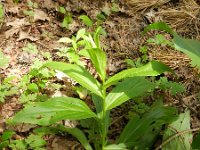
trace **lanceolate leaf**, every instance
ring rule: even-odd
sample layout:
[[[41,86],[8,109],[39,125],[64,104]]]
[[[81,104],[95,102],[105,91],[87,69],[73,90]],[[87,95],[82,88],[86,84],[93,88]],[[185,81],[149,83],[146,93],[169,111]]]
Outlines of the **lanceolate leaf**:
[[[157,23],[150,24],[150,25],[146,27],[142,33],[143,34],[144,34],[153,29],[159,30],[163,30],[173,35],[175,33],[166,23],[162,22],[155,22]]]
[[[176,49],[184,53],[190,57],[192,61],[191,63],[193,67],[197,66],[200,70],[200,41],[188,39],[185,39],[181,37],[176,34],[174,34],[174,38],[173,41],[175,45],[175,49]]]
[[[28,123],[42,125],[49,125],[57,122],[58,121],[66,119],[75,120],[85,119],[87,118],[96,117],[96,116],[83,101],[80,100],[75,98],[65,97],[58,97],[56,98],[52,98],[44,102],[32,103],[28,105],[21,111],[17,113],[14,117],[12,121],[12,123]]]
[[[164,141],[175,134],[176,134],[185,130],[189,130],[190,128],[190,114],[188,110],[186,113],[180,114],[178,120],[175,121],[169,125],[167,130],[165,131],[163,139]],[[173,150],[171,149],[180,150],[190,150],[191,148],[191,143],[190,143],[192,140],[192,135],[191,133],[187,133],[177,137],[162,148],[162,150]]]
[[[61,71],[66,74],[71,78],[87,89],[95,94],[99,95],[101,98],[102,96],[100,83],[84,68],[80,66],[73,64],[69,64],[61,62],[49,62],[44,65],[47,67],[51,67],[49,68],[55,69]]]
[[[157,101],[151,108],[148,112],[144,114],[141,118],[138,116],[133,117],[126,126],[122,132],[118,140],[118,143],[124,143],[126,146],[131,148],[131,147],[135,146],[139,147],[145,144],[140,141],[143,137],[144,136],[149,133],[149,131],[153,132],[158,128],[160,128],[163,124],[170,123],[176,119],[177,118],[176,114],[176,110],[174,108],[162,106],[164,105],[159,101]],[[148,145],[148,147],[143,148],[143,149],[151,147],[153,145]],[[153,144],[152,141],[151,144]]]
[[[139,68],[133,68],[122,71],[115,75],[109,78],[105,83],[104,88],[108,87],[114,84],[120,80],[128,77],[141,76],[156,76],[162,74],[162,73],[167,71],[171,71],[171,69],[165,65],[159,62],[155,61],[152,61],[147,64]]]
[[[103,148],[103,150],[127,150],[125,145],[123,143],[119,144],[118,145],[116,144],[108,145]]]
[[[131,77],[133,78],[128,78],[123,81],[116,86],[107,96],[105,100],[105,109],[108,110],[109,110],[120,105],[121,104],[132,98],[140,96],[145,94],[145,92],[147,92],[155,87],[155,84],[154,84],[147,80],[141,77]]]
[[[95,68],[102,80],[103,81],[105,81],[106,75],[106,55],[104,51],[98,48],[94,48],[92,49],[88,49],[88,52],[90,56],[90,58]]]
[[[186,39],[181,37],[177,35],[177,33],[172,30],[166,23],[162,22],[156,22],[158,23],[154,23],[148,26],[144,29],[143,34],[153,29],[162,30],[163,30],[169,33],[173,36],[173,42],[175,45],[175,49],[184,53],[189,56],[192,60],[192,65],[197,67],[200,68],[200,41],[190,39]]]

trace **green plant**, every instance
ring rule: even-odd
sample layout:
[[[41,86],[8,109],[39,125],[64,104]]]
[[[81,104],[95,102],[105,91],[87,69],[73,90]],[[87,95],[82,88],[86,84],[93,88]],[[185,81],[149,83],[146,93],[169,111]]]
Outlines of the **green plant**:
[[[125,60],[128,66],[131,67],[140,67],[147,63],[149,60],[147,53],[148,49],[147,46],[141,46],[139,50],[140,53],[142,54],[141,57],[137,58],[136,60],[126,59]]]
[[[81,19],[84,24],[89,27],[91,27],[93,24],[92,20],[86,15],[82,15],[78,18]]]
[[[163,30],[172,35],[173,37],[172,42],[176,50],[180,51],[186,54],[192,60],[191,62],[192,66],[197,67],[200,69],[200,49],[199,51],[200,46],[200,42],[197,40],[187,39],[183,38],[180,36],[175,32],[165,23],[161,22],[156,22],[158,23],[154,23],[148,26],[144,29],[143,34],[144,34],[150,30],[155,29],[159,30]]]
[[[64,18],[61,25],[63,28],[68,28],[70,24],[71,24],[73,20],[72,15],[69,11],[68,13],[64,7],[60,7],[59,10],[59,12],[63,14],[64,16]]]
[[[50,78],[54,76],[55,74],[55,72],[46,68],[41,68],[41,66],[45,63],[39,60],[37,58],[34,63],[31,67],[31,69],[28,74],[24,75],[20,81],[18,88],[22,90],[23,92],[20,97],[19,100],[21,103],[27,103],[27,102],[39,100],[39,97],[48,97],[44,95],[42,93],[43,90],[44,92],[47,87],[48,87],[48,78]],[[51,86],[52,91],[54,87],[55,90],[55,87]]]
[[[159,88],[159,89],[164,90],[169,90],[172,95],[176,95],[177,93],[181,93],[185,91],[185,87],[181,84],[176,82],[168,81],[169,80],[165,77],[162,77],[156,82]]]
[[[165,36],[161,34],[157,34],[157,36],[156,34],[154,38],[150,38],[146,41],[149,43],[154,43],[158,45],[164,46],[168,45],[166,46],[174,47],[173,43],[168,39],[167,40]]]
[[[106,71],[106,55],[100,45],[99,35],[101,30],[99,27],[93,35],[86,33],[84,29],[79,30],[76,36],[71,39],[67,38],[63,38],[59,41],[71,43],[73,50],[77,53],[81,54],[90,59],[100,79],[95,79],[79,61],[71,61],[71,64],[60,62],[48,62],[41,68],[49,67],[49,68],[61,71],[74,80],[89,91],[92,96],[92,100],[97,112],[93,112],[87,104],[80,99],[69,97],[61,97],[51,98],[43,102],[32,103],[25,106],[23,110],[17,113],[11,121],[11,123],[30,123],[45,126],[53,124],[61,120],[67,119],[72,120],[81,120],[83,126],[84,123],[90,136],[88,141],[83,131],[77,128],[64,128],[65,132],[69,133],[76,137],[87,150],[93,149],[89,142],[93,142],[95,150],[101,149],[105,150],[110,149],[123,149],[137,147],[141,147],[145,148],[152,145],[152,141],[154,141],[155,137],[160,131],[163,124],[169,123],[176,118],[176,110],[170,107],[166,107],[159,101],[153,104],[148,113],[145,113],[142,117],[136,116],[133,117],[124,129],[115,144],[110,143],[108,136],[108,132],[111,118],[110,117],[110,111],[131,99],[140,97],[154,89],[157,86],[143,77],[147,76],[156,76],[166,71],[171,71],[168,67],[156,61],[152,61],[142,67],[136,68],[131,68],[120,72],[111,77],[108,78]],[[77,46],[79,42],[83,43],[78,52]],[[144,140],[148,141],[145,145],[139,146]],[[107,89],[110,87],[114,87],[111,91]],[[153,135],[155,130],[157,134]]]
[[[13,131],[5,131],[0,138],[1,143],[0,144],[0,149],[2,149],[8,147],[12,149],[13,150],[25,150],[30,149],[45,150],[44,147],[46,145],[46,141],[42,138],[42,135],[38,135],[32,134],[27,137],[28,138],[16,140],[12,139],[12,136],[16,133]]]
[[[170,124],[168,128],[165,132],[163,139],[164,140],[162,144],[156,148],[156,150],[160,149],[165,150],[171,149],[184,150],[191,149],[199,149],[200,146],[197,140],[199,140],[199,133],[194,139],[192,144],[188,141],[192,141],[192,136],[191,132],[200,131],[200,130],[199,126],[198,128],[190,129],[190,116],[189,112],[185,112],[185,113],[179,115],[179,119]],[[163,30],[172,35],[172,39],[170,43],[163,38],[160,34],[157,38],[159,42],[157,42],[154,40],[149,40],[159,44],[163,44],[163,42],[168,45],[175,48],[177,50],[186,54],[191,60],[191,65],[200,69],[200,43],[198,40],[186,39],[181,37],[175,32],[165,23],[161,22],[157,22],[150,25],[145,28],[143,33],[145,33],[152,29]],[[183,88],[179,85],[172,83],[168,82],[165,77],[164,80],[161,80],[161,88],[164,81],[164,85],[167,85],[166,82],[170,83],[168,85],[172,87],[172,91],[174,86],[175,86],[175,91],[183,91]]]
[[[18,88],[15,86],[14,85],[12,82],[12,80],[16,78],[17,77],[11,76],[6,78],[3,80],[3,81],[0,85],[0,102],[4,102],[6,97],[13,95],[18,93]]]

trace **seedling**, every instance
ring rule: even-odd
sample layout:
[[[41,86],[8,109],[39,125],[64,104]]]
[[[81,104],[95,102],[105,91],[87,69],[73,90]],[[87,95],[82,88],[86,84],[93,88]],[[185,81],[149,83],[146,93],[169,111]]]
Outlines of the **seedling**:
[[[71,24],[73,20],[72,15],[69,11],[68,13],[64,7],[60,7],[59,10],[59,12],[63,14],[64,16],[64,18],[61,25],[63,28],[68,28],[70,24]]]

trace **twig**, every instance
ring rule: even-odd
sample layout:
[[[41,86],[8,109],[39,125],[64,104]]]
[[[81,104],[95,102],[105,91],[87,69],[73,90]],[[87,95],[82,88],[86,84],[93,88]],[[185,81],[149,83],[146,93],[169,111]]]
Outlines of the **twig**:
[[[192,129],[182,131],[172,136],[166,140],[161,144],[157,147],[156,148],[155,150],[159,150],[160,149],[165,145],[167,144],[174,139],[179,136],[187,133],[192,132],[199,131],[200,129],[200,127]]]

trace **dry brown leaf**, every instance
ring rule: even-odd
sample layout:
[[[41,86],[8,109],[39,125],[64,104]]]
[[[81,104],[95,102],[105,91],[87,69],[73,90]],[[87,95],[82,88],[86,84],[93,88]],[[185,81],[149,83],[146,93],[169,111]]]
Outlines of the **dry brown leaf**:
[[[20,10],[20,7],[17,5],[10,7],[6,9],[6,11],[7,13],[18,14]]]
[[[35,9],[34,12],[34,22],[41,20],[43,21],[48,20],[49,22],[50,19],[47,14],[43,11],[39,9]]]
[[[7,21],[6,26],[19,27],[26,25],[30,25],[30,23],[26,21],[26,19],[25,18],[21,19],[17,19],[19,18],[15,19],[14,21],[8,22]]]
[[[22,31],[20,31],[19,35],[19,39],[18,37],[17,41],[25,40],[23,39],[28,39],[32,41],[36,41],[39,40],[39,37],[35,37],[31,36],[26,32]]]
[[[6,26],[12,26],[12,28],[6,31],[5,34],[6,38],[9,38],[10,36],[14,36],[13,35],[18,33],[21,29],[21,27],[26,26],[31,24],[25,20],[25,18],[22,19],[15,19],[15,20],[11,22],[7,22]]]

